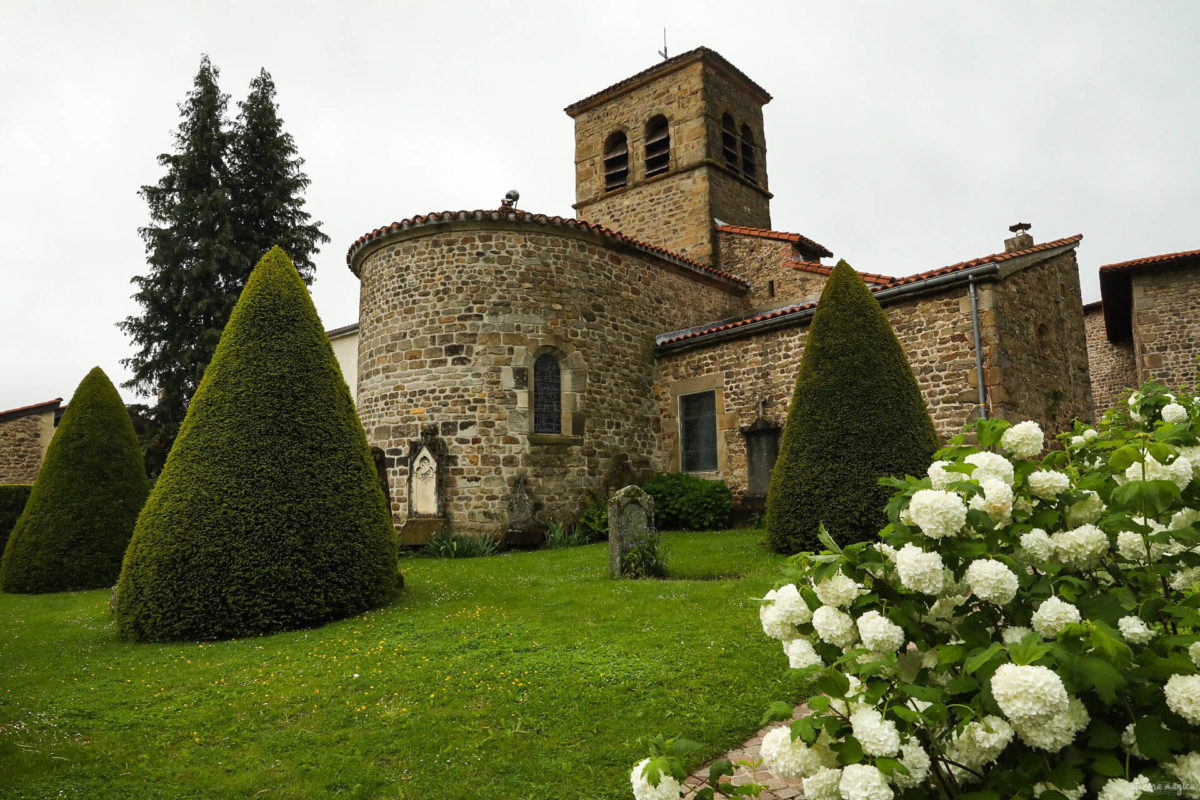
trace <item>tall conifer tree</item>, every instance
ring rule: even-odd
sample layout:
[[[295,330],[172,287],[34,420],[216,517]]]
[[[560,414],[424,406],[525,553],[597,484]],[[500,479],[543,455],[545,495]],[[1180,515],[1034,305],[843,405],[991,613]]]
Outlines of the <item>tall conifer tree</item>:
[[[303,193],[311,181],[302,170],[304,159],[299,157],[292,136],[284,130],[275,99],[275,85],[269,73],[264,69],[251,81],[248,99],[239,103],[240,112],[235,125],[230,161],[233,181],[232,195],[239,247],[243,253],[245,270],[239,289],[258,260],[276,244],[289,254],[306,284],[311,284],[315,267],[313,257],[321,244],[331,241],[319,228],[320,222],[310,222],[311,216],[305,211]]]
[[[191,92],[180,106],[182,119],[175,135],[175,152],[158,156],[166,172],[157,184],[140,188],[150,210],[151,224],[139,230],[146,246],[149,273],[133,279],[142,313],[118,323],[139,350],[123,362],[134,374],[124,385],[157,398],[152,407],[138,407],[139,431],[149,473],[157,476],[173,443],[192,397],[239,295],[256,262],[277,242],[292,251],[306,284],[312,282],[313,258],[319,243],[329,241],[303,210],[303,193],[309,182],[291,136],[283,131],[274,101],[275,86],[264,69],[253,82],[235,128],[230,126],[226,113],[229,97],[218,89],[219,70],[204,55]]]

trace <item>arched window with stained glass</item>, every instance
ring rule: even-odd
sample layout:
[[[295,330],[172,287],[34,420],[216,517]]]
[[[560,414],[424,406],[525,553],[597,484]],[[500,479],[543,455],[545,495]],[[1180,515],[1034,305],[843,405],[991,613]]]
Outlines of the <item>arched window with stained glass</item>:
[[[561,373],[558,359],[549,353],[542,353],[534,363],[533,407],[534,415],[534,434],[562,434],[562,410]]]

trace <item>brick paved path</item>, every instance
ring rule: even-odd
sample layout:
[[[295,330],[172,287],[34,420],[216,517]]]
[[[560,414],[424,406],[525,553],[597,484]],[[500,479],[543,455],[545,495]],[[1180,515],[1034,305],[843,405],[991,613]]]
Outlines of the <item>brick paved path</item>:
[[[750,775],[745,767],[737,767],[738,772],[732,779],[733,783],[740,784],[748,782],[753,779],[766,787],[759,796],[759,800],[791,800],[804,797],[800,780],[788,781],[775,776],[760,765],[755,775]],[[760,748],[763,736],[773,728],[785,723],[773,723],[758,732],[743,744],[726,753],[723,757],[735,763],[742,760],[753,762],[760,758]],[[695,790],[703,785],[707,778],[709,768],[707,764],[692,773],[684,783],[684,788],[688,789],[682,797],[686,800],[692,800]],[[809,713],[806,706],[798,706],[793,718],[798,718]]]

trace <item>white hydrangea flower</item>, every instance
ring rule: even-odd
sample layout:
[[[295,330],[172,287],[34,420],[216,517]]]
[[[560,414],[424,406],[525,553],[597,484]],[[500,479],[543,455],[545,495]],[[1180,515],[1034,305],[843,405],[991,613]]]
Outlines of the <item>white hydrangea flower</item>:
[[[834,768],[824,768],[803,779],[804,797],[808,800],[841,800],[839,786],[841,778],[841,770]]]
[[[965,573],[965,580],[973,595],[985,601],[1003,605],[1011,601],[1015,596],[1019,585],[1017,576],[1002,562],[992,559],[979,559],[971,563]]]
[[[1125,639],[1134,644],[1146,644],[1154,638],[1156,632],[1149,628],[1144,621],[1135,616],[1124,616],[1118,622],[1118,628]]]
[[[814,612],[812,622],[814,628],[821,640],[844,649],[849,649],[858,641],[858,635],[854,620],[850,615],[831,606],[821,606]]]
[[[1147,560],[1147,543],[1143,534],[1132,531],[1123,531],[1117,534],[1116,545],[1116,552],[1124,559],[1135,563],[1144,564]],[[1152,555],[1156,549],[1151,545],[1151,551]]]
[[[1002,711],[1011,721],[1026,725],[1049,720],[1068,711],[1069,699],[1063,683],[1057,674],[1047,667],[1036,665],[1017,665],[1009,663],[1000,666],[992,676],[991,685],[993,696]]]
[[[807,639],[800,637],[784,644],[784,649],[789,661],[790,668],[799,669],[811,666],[824,664],[821,658],[815,651],[811,643]]]
[[[1001,437],[1000,445],[1018,459],[1032,459],[1039,455],[1044,448],[1044,434],[1038,423],[1031,421],[1024,421],[1005,430]]]
[[[895,652],[905,643],[906,637],[903,629],[875,610],[869,610],[857,619],[858,632],[864,646],[872,651],[881,652]]]
[[[793,583],[768,591],[759,610],[763,631],[769,637],[785,642],[791,641],[799,635],[795,628],[796,625],[809,623],[813,614]]]
[[[927,537],[938,539],[955,535],[962,527],[966,520],[966,508],[958,494],[942,490],[922,489],[914,493],[908,508],[914,522]]]
[[[980,720],[970,722],[954,736],[948,748],[950,758],[972,769],[976,769],[996,760],[1013,739],[1014,731],[1007,721],[999,717],[989,715]]]
[[[1081,622],[1081,616],[1077,607],[1056,597],[1052,596],[1043,601],[1032,616],[1031,622],[1033,627],[1043,638],[1054,639],[1068,624]]]
[[[1176,530],[1189,527],[1200,521],[1200,511],[1186,507],[1173,514],[1167,527],[1169,529]]]
[[[1166,422],[1174,424],[1182,423],[1188,421],[1188,414],[1185,407],[1177,403],[1172,402],[1164,406],[1161,411],[1162,419]]]
[[[1085,706],[1077,699],[1069,698],[1067,713],[1054,717],[1050,720],[1027,724],[1014,722],[1014,728],[1023,742],[1030,747],[1052,753],[1057,753],[1073,741],[1078,733],[1090,723],[1090,717]]]
[[[1200,667],[1200,640],[1191,644],[1188,651],[1190,658],[1197,667]]]
[[[877,542],[872,546],[890,562],[894,563],[895,561],[897,550],[884,542]]]
[[[1193,479],[1193,465],[1187,457],[1180,455],[1169,465],[1162,464],[1151,455],[1147,454],[1143,462],[1136,462],[1132,464],[1125,470],[1124,476],[1127,481],[1156,480],[1163,480],[1175,483],[1180,490],[1184,490]]]
[[[1054,470],[1037,470],[1029,475],[1027,481],[1028,488],[1032,494],[1045,499],[1053,499],[1058,495],[1068,490],[1070,486],[1070,477],[1064,473]]]
[[[980,483],[986,479],[996,479],[1011,485],[1014,478],[1014,470],[1012,464],[1001,455],[985,451],[972,454],[966,457],[963,461],[976,466],[970,477]]]
[[[680,793],[680,784],[674,777],[668,774],[662,774],[657,787],[651,786],[647,778],[643,775],[643,771],[650,759],[646,758],[633,767],[630,777],[635,800],[678,800]]]
[[[1121,734],[1121,742],[1124,749],[1132,755],[1139,758],[1143,757],[1141,752],[1137,745],[1135,723],[1129,723]]]
[[[1085,444],[1085,440],[1083,436],[1079,435],[1073,435],[1070,440],[1070,447],[1081,447]]]
[[[1097,493],[1089,490],[1086,497],[1069,507],[1067,511],[1067,524],[1073,527],[1093,523],[1103,515],[1105,508],[1102,500]]]
[[[861,708],[867,707],[865,704],[838,699],[832,699],[830,706],[836,712],[844,716],[848,716],[855,711]],[[861,681],[855,675],[845,675],[849,683],[849,687],[846,692],[846,698],[853,698],[857,696],[861,693],[863,685]]]
[[[971,496],[970,508],[984,511],[994,523],[1000,523],[1009,518],[1012,510],[1014,497],[1012,489],[1007,483],[993,478],[987,478],[980,482],[984,493]]]
[[[1188,567],[1173,574],[1169,582],[1171,588],[1181,592],[1185,592],[1200,583],[1200,567]]]
[[[943,490],[951,483],[956,481],[967,480],[968,476],[958,472],[951,472],[944,469],[944,467],[949,466],[951,462],[943,460],[937,460],[932,462],[927,471],[933,489]]]
[[[1082,436],[1086,441],[1090,441],[1094,439],[1098,436],[1098,432],[1092,428],[1088,428],[1083,431]]]
[[[1164,765],[1165,769],[1176,778],[1182,787],[1182,796],[1189,798],[1200,798],[1200,753],[1193,751],[1184,755],[1178,756],[1175,760]]]
[[[873,708],[863,708],[849,715],[854,737],[862,744],[864,753],[876,757],[894,757],[900,750],[900,736],[894,722],[883,718],[880,712]]]
[[[891,776],[892,783],[901,790],[922,786],[930,774],[931,760],[927,753],[917,740],[909,738],[903,744],[899,761],[908,769],[909,774],[905,775],[898,772]]]
[[[1067,567],[1082,570],[1096,567],[1108,550],[1109,542],[1106,534],[1094,525],[1085,524],[1070,530],[1056,533],[1051,536],[1055,558]]]
[[[1193,480],[1200,483],[1200,445],[1180,447],[1180,456],[1187,459],[1192,466],[1193,472]]]
[[[1168,708],[1193,724],[1200,724],[1200,675],[1182,675],[1176,674],[1169,679],[1164,688]]]
[[[1033,563],[1048,561],[1054,553],[1054,547],[1050,537],[1043,529],[1035,528],[1021,536],[1020,541],[1021,550],[1020,554],[1023,560]]]
[[[1033,791],[1034,798],[1040,798],[1043,793],[1053,790],[1062,794],[1070,800],[1082,800],[1086,789],[1083,785],[1067,788],[1044,782],[1034,784]]]
[[[1138,776],[1131,781],[1116,778],[1108,780],[1097,796],[1097,800],[1140,800],[1144,793],[1153,792],[1153,785],[1146,776]]]
[[[936,552],[927,552],[911,543],[907,543],[896,555],[897,574],[902,585],[909,590],[937,596],[942,591],[944,580],[944,565],[940,554]]]
[[[882,772],[873,766],[862,764],[853,764],[843,768],[839,788],[840,793],[843,800],[892,800],[894,794]]]
[[[838,572],[826,580],[814,585],[814,590],[818,598],[823,604],[838,607],[849,606],[859,595],[862,590],[861,586],[851,578],[842,573]]]
[[[1004,628],[1001,634],[1002,642],[1007,646],[1012,646],[1020,643],[1028,634],[1032,632],[1030,628],[1022,626],[1009,626]]]
[[[837,767],[836,755],[820,742],[811,747],[798,738],[793,740],[788,726],[780,726],[769,731],[762,740],[760,754],[765,766],[775,775],[786,780],[808,777],[823,768]]]

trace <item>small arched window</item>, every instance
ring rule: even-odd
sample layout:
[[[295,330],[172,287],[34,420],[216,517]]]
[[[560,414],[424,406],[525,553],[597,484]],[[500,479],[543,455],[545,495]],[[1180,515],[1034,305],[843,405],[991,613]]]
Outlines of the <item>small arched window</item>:
[[[652,118],[647,124],[645,132],[646,170],[645,176],[649,177],[666,172],[669,166],[670,154],[670,136],[668,120],[663,116],[659,115]]]
[[[729,113],[725,113],[722,118],[722,153],[725,165],[735,172],[739,172],[738,134],[734,120]]]
[[[562,411],[560,365],[557,359],[549,353],[544,353],[537,358],[534,364],[534,434],[562,434]]]
[[[751,180],[756,179],[757,164],[756,151],[753,133],[748,125],[743,125],[741,131],[741,148],[742,170],[743,175]]]
[[[618,131],[610,135],[605,143],[603,164],[604,172],[604,186],[606,192],[627,186],[629,167],[629,152],[627,138],[624,132]]]

